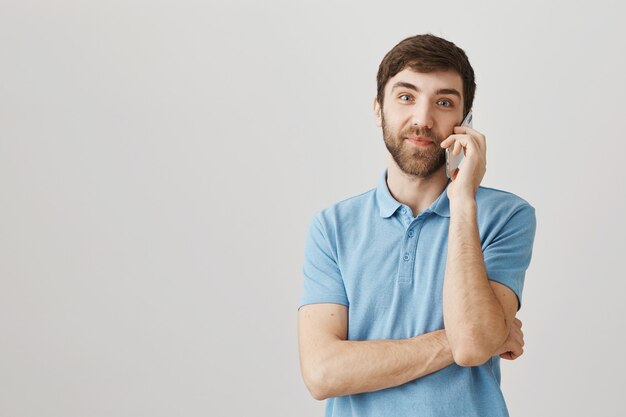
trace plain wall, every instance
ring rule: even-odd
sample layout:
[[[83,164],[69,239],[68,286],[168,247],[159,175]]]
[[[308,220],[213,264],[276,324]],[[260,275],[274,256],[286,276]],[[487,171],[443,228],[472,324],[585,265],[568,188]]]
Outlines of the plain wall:
[[[324,404],[311,399],[301,380],[298,365],[296,323],[305,232],[310,217],[321,208],[374,187],[385,166],[385,149],[372,115],[376,69],[385,52],[407,36],[428,32],[448,38],[466,51],[478,77],[473,126],[488,136],[488,171],[482,184],[515,192],[536,207],[538,230],[520,313],[526,337],[526,354],[515,362],[503,362],[503,389],[512,416],[623,416],[621,375],[626,373],[623,346],[626,181],[621,162],[624,146],[626,31],[615,1],[488,2],[156,1],[64,1],[2,0],[0,4],[0,417],[149,416],[322,416]]]

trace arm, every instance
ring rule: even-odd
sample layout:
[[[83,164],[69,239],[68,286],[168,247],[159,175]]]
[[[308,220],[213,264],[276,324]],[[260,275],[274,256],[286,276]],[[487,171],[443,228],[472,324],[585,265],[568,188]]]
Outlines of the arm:
[[[440,330],[407,339],[397,340],[347,341],[347,307],[337,304],[310,304],[299,308],[298,329],[301,371],[306,385],[313,397],[318,400],[340,396],[374,391],[397,386],[437,371],[454,363],[445,330]],[[505,342],[495,353],[508,360],[513,360],[522,355],[524,343],[520,320],[515,319]]]
[[[320,400],[326,398],[373,391],[400,385],[439,370],[454,363],[445,331],[439,330],[412,338],[399,340],[347,341],[348,322],[347,307],[337,304],[310,304],[299,308],[298,329],[301,369],[305,383],[314,398]]]
[[[309,229],[304,267],[305,285],[299,313],[298,330],[301,369],[304,381],[314,398],[319,399],[374,391],[400,385],[437,371],[454,363],[446,331],[442,330],[402,340],[348,341],[348,316],[347,299],[341,273],[337,264],[334,246],[319,221],[315,218]],[[496,353],[507,359],[514,359],[521,354],[523,339],[520,326],[513,326],[506,343]]]
[[[442,143],[443,147],[454,146],[457,154],[463,146],[465,153],[465,162],[448,188],[448,196],[450,200],[450,222],[447,259],[443,293],[443,304],[444,322],[448,338],[455,362],[462,366],[476,366],[486,362],[492,355],[503,353],[498,350],[507,339],[518,307],[517,297],[511,289],[494,281],[490,281],[485,268],[476,217],[476,204],[475,195],[486,169],[486,148],[484,136],[471,128],[456,127],[455,134]]]
[[[489,280],[485,268],[476,222],[475,205],[467,208],[459,207],[453,212],[451,208],[448,254],[444,284],[443,299],[444,322],[450,344],[456,363],[462,366],[477,366],[487,361],[505,341],[518,306],[517,298],[511,289],[497,282]]]

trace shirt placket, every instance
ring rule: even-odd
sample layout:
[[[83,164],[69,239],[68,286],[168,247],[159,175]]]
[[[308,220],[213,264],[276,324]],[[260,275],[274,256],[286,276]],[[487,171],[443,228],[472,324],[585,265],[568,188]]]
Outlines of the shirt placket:
[[[402,242],[398,280],[399,284],[409,284],[413,281],[413,277],[418,240],[425,216],[424,217],[424,212],[415,219],[412,218],[410,214],[410,210],[405,207],[402,207],[399,212],[402,224],[405,226],[405,230]]]

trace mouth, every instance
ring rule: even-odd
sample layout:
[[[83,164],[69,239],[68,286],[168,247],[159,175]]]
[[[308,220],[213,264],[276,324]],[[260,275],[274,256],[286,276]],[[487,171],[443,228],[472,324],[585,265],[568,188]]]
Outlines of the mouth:
[[[409,136],[404,138],[404,139],[413,144],[417,146],[420,146],[425,147],[433,145],[434,143],[432,140],[426,137],[422,136]]]

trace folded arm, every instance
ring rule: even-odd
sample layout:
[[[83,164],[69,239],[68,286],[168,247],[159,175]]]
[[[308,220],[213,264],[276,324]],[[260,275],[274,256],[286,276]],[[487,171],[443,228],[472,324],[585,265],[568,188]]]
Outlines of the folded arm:
[[[301,307],[299,311],[298,328],[301,370],[306,385],[313,397],[319,400],[331,397],[374,391],[399,385],[432,373],[454,363],[444,329],[407,339],[396,340],[346,341],[348,325],[347,307],[337,304],[312,304]]]

